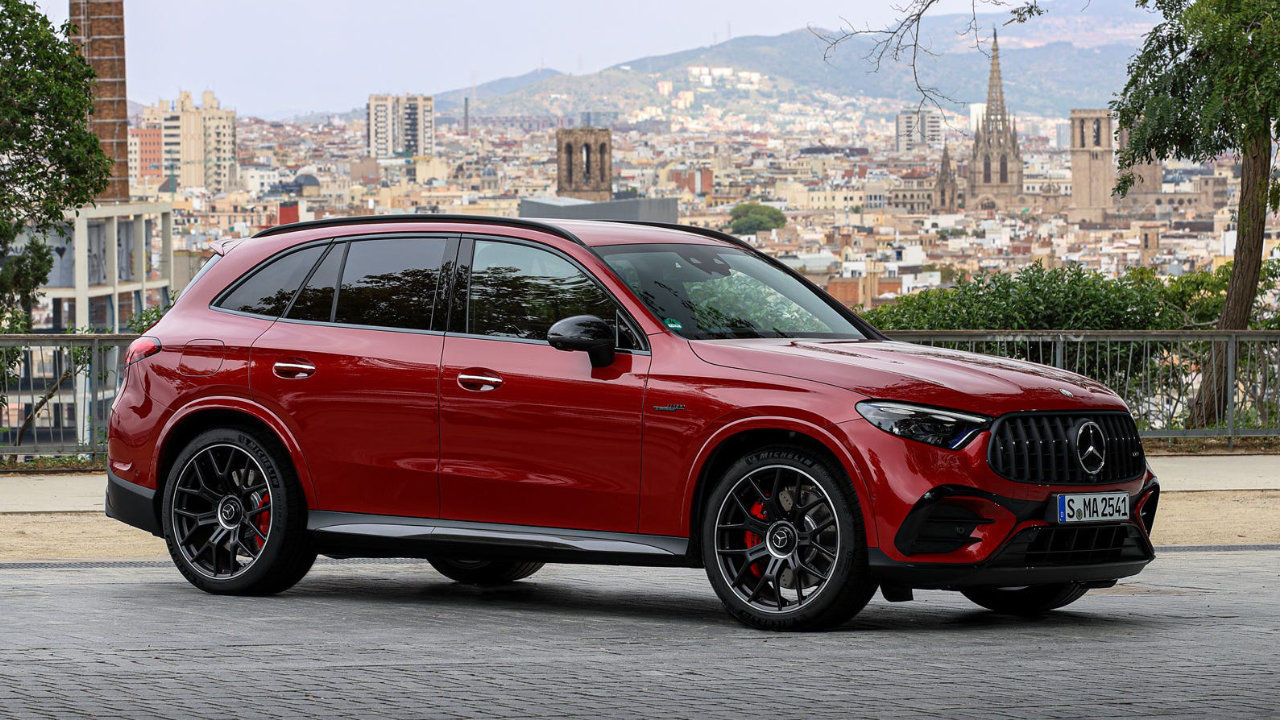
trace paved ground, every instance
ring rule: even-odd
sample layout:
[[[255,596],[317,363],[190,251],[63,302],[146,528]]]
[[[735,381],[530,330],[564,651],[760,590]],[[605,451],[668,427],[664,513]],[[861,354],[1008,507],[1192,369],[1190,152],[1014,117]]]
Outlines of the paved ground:
[[[1179,456],[1151,456],[1149,460],[1165,491],[1235,490],[1280,489],[1280,455],[1183,455]],[[104,509],[105,473],[74,474],[27,474],[0,475],[0,512],[78,512]]]
[[[840,632],[800,635],[769,634],[742,628],[725,616],[700,571],[553,566],[517,586],[482,591],[449,583],[418,562],[324,563],[291,593],[264,599],[213,597],[192,590],[171,567],[156,564],[0,565],[0,716],[226,717],[273,716],[508,717],[1048,717],[1160,716],[1265,717],[1280,714],[1276,651],[1280,646],[1279,551],[1166,552],[1142,575],[1114,589],[1093,592],[1070,608],[1041,621],[1012,620],[977,610],[957,594],[922,592],[915,603],[889,605],[879,599]]]

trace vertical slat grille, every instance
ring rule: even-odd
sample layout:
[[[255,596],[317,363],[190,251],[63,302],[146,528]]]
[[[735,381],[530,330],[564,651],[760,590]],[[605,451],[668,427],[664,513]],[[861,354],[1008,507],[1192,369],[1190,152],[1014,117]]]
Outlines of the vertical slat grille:
[[[997,420],[993,427],[988,459],[993,470],[1004,477],[1020,482],[1047,484],[1107,484],[1127,481],[1139,476],[1145,470],[1145,459],[1136,425],[1128,413],[1087,413],[1024,413],[1005,416]],[[1080,423],[1091,420],[1099,425],[1106,441],[1105,462],[1100,472],[1091,475],[1081,466],[1074,447],[1074,437]]]

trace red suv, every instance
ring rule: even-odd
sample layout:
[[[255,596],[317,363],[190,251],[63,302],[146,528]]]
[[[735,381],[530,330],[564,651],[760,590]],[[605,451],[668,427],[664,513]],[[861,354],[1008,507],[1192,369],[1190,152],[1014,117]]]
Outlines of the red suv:
[[[128,349],[126,376],[110,417],[107,514],[165,538],[176,565],[193,585],[213,593],[262,594],[281,591],[300,581],[318,555],[423,557],[450,579],[483,585],[531,576],[546,561],[702,567],[731,614],[750,625],[774,629],[826,628],[850,618],[880,589],[890,602],[910,599],[914,588],[954,589],[992,610],[1028,614],[1046,612],[1139,571],[1154,557],[1149,535],[1159,495],[1132,418],[1117,395],[1094,381],[1050,367],[891,341],[796,273],[731,236],[699,228],[635,223],[525,220],[427,215],[331,219],[285,226],[221,245],[164,318]]]

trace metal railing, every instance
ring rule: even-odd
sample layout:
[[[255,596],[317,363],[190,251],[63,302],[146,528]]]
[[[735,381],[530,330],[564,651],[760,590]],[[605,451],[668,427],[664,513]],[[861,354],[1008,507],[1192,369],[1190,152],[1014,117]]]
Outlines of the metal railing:
[[[1006,331],[897,331],[889,333],[893,339],[1040,363],[1096,379],[1116,391],[1129,406],[1144,438],[1217,437],[1233,439],[1244,437],[1280,436],[1280,332],[1274,331]]]
[[[1035,362],[1091,377],[1113,388],[1128,404],[1145,438],[1204,437],[1236,438],[1280,435],[1280,331],[1098,331],[1076,332],[1048,331],[891,331],[892,339]],[[0,455],[105,455],[108,414],[119,385],[125,350],[134,335],[52,334],[48,335],[0,335],[0,362],[3,374],[3,414],[0,418]],[[1217,390],[1206,389],[1206,377],[1217,380]]]
[[[105,453],[107,420],[119,383],[119,371],[123,366],[124,351],[135,336],[107,334],[46,334],[0,335],[0,371],[3,375],[3,402],[0,408],[0,455],[96,455]]]

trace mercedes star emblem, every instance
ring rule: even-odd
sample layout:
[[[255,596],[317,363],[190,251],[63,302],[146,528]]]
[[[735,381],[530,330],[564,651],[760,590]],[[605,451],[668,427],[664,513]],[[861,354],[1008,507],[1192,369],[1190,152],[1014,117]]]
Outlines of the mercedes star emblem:
[[[1103,469],[1105,462],[1106,439],[1100,426],[1095,422],[1087,420],[1078,425],[1076,432],[1075,445],[1078,461],[1083,470],[1090,475],[1096,475]]]

